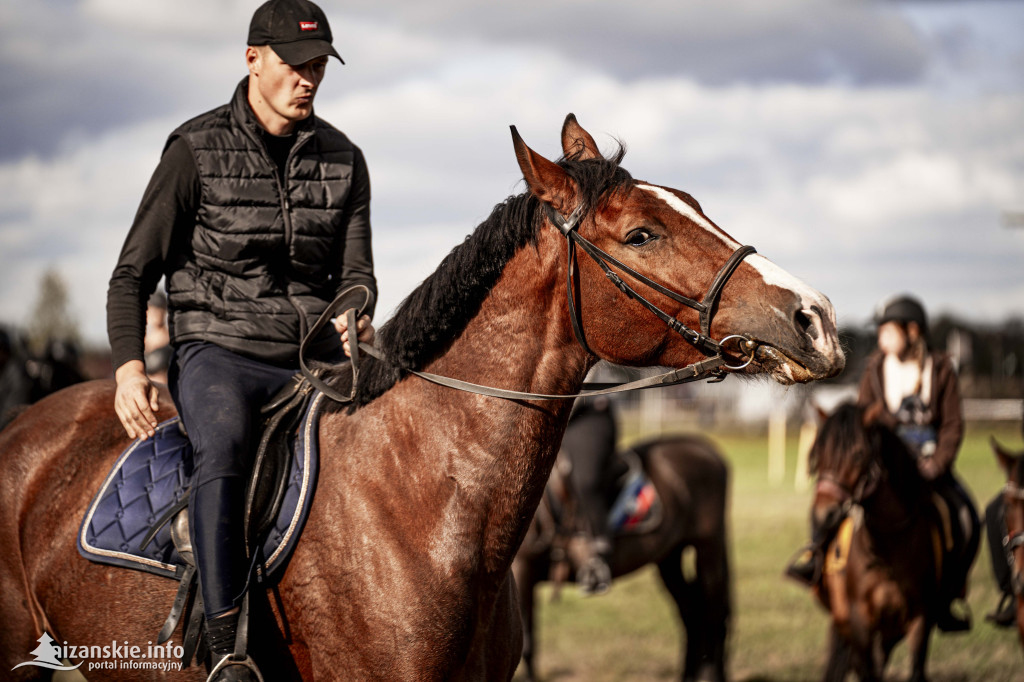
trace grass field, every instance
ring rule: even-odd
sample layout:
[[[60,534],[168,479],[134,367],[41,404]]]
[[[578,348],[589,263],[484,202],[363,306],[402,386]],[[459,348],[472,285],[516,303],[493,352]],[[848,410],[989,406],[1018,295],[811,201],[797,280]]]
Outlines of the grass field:
[[[787,484],[771,485],[768,478],[766,436],[710,434],[732,465],[730,526],[734,608],[728,667],[733,680],[752,682],[802,682],[820,679],[824,671],[828,617],[805,589],[781,576],[788,558],[806,541],[811,491],[797,491],[793,483],[797,446],[795,436],[787,445]],[[549,584],[539,588],[538,669],[542,681],[676,680],[680,672],[680,628],[675,611],[654,570],[650,567],[616,582],[608,594],[582,600],[574,589],[563,589],[559,602],[551,602]],[[969,602],[974,614],[974,630],[959,635],[933,634],[928,668],[932,682],[1019,682],[1024,679],[1024,655],[1015,630],[996,629],[982,618],[996,605],[997,593],[989,564],[988,550],[983,541],[971,578]],[[981,509],[1005,482],[987,443],[993,433],[1012,449],[1021,447],[1020,424],[985,425],[971,423],[956,467]],[[904,679],[910,674],[905,647],[899,646],[888,670],[888,679]],[[636,428],[625,423],[623,442],[637,438]]]

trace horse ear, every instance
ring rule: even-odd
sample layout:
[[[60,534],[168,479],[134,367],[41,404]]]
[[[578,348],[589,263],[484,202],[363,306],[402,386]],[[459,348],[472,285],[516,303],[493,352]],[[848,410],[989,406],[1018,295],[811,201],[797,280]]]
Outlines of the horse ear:
[[[569,207],[571,198],[575,193],[573,182],[561,167],[530,149],[521,138],[515,126],[510,126],[517,160],[530,191],[540,200],[559,212],[563,212]]]
[[[561,133],[561,139],[564,157],[582,161],[597,158],[603,158],[594,139],[578,122],[574,114],[569,113],[566,118]]]
[[[813,413],[817,420],[819,424],[824,423],[827,419],[829,415],[818,403],[812,400],[810,404]]]
[[[1015,466],[1017,458],[1000,444],[998,442],[994,436],[990,436],[990,445],[1000,465],[1006,474],[1009,479]]]

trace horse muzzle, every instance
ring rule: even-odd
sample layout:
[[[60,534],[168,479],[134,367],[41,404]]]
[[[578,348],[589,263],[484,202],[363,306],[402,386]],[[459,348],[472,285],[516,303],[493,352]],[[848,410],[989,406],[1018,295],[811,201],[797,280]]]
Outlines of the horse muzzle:
[[[754,352],[755,369],[769,374],[781,384],[805,383],[835,376],[845,368],[845,356],[840,345],[832,307],[823,296],[821,301],[810,304],[795,296],[783,309],[777,309],[776,316],[757,328],[749,330],[748,335],[757,346]]]

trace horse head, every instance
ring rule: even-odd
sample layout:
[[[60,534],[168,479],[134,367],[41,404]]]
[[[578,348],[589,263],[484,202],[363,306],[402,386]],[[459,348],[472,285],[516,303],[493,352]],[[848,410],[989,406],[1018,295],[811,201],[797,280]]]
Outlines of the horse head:
[[[608,163],[592,138],[570,113],[562,128],[563,157],[556,164],[528,147],[513,127],[514,150],[530,192],[539,200],[546,222],[562,231],[569,245],[569,304],[577,339],[596,356],[618,364],[680,367],[720,352],[745,374],[766,373],[785,385],[836,376],[846,364],[838,339],[834,310],[828,298],[735,240],[708,218],[694,198],[679,190],[633,179],[617,166],[623,150]],[[594,173],[608,173],[606,181],[594,183]],[[576,243],[587,255],[574,256]]]
[[[1007,558],[1011,563],[1013,588],[1020,604],[1024,597],[1024,453],[1013,454],[992,437],[990,444],[997,459],[1008,478],[1004,489]],[[1021,635],[1024,637],[1024,628]]]
[[[811,471],[818,476],[812,508],[812,519],[815,527],[833,521],[837,515],[844,515],[851,505],[861,503],[875,493],[886,473],[885,464],[881,456],[880,432],[864,411],[850,402],[841,406],[824,420],[809,454]]]

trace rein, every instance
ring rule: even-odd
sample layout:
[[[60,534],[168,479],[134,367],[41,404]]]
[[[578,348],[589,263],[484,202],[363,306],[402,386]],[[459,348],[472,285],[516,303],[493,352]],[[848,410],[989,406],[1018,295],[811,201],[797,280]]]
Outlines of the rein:
[[[697,301],[669,289],[622,263],[580,235],[577,230],[584,214],[584,205],[580,204],[567,219],[546,204],[542,204],[549,220],[567,238],[567,295],[570,318],[576,339],[587,353],[596,355],[587,343],[574,293],[579,286],[576,252],[577,245],[594,260],[618,289],[647,308],[687,342],[708,357],[691,365],[643,379],[619,384],[597,384],[598,388],[571,394],[544,394],[496,388],[406,368],[399,368],[434,384],[472,393],[511,400],[560,400],[676,385],[706,379],[715,382],[724,380],[727,370],[736,371],[743,369],[753,362],[758,344],[746,336],[730,335],[718,342],[710,337],[711,319],[721,290],[744,259],[757,251],[753,246],[740,246],[722,265],[702,301]],[[356,319],[373,304],[373,293],[363,285],[356,285],[342,292],[328,306],[302,339],[299,352],[300,370],[315,388],[336,402],[346,403],[354,401],[357,388],[360,351],[385,363],[394,364],[374,347],[364,343],[350,343],[353,377],[350,394],[346,396],[331,388],[310,370],[305,361],[305,347],[339,311],[347,311],[350,333],[354,333]],[[610,268],[609,263],[644,285],[699,312],[701,332],[692,329],[642,296]],[[737,366],[729,365],[722,353],[722,344],[734,338],[746,355],[746,362]],[[362,302],[355,306],[352,299],[362,294]]]

